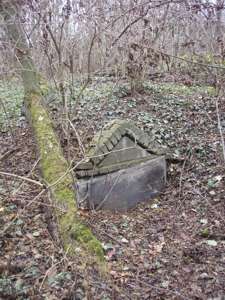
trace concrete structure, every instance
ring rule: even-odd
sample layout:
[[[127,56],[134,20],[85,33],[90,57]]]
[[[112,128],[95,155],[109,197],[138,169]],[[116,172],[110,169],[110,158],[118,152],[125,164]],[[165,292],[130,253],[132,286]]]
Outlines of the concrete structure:
[[[153,198],[163,189],[166,179],[166,167],[165,150],[159,148],[149,136],[137,127],[130,121],[114,120],[101,132],[94,137],[87,155],[88,159],[77,167],[75,171],[78,179],[76,188],[78,202],[86,202],[90,209],[106,209],[114,211],[125,211],[136,206],[139,202],[148,200]]]

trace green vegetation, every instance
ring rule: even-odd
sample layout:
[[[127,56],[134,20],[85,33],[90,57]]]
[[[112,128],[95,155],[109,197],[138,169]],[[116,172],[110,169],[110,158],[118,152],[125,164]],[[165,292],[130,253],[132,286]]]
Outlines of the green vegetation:
[[[177,95],[175,94],[186,96],[190,96],[196,93],[211,96],[215,95],[215,89],[211,86],[187,86],[183,84],[167,83],[160,83],[154,84],[147,82],[145,84],[145,88],[154,92],[161,93],[167,93]]]
[[[76,98],[80,93],[81,85],[74,87],[74,96],[70,99],[72,107],[76,105],[78,100],[81,105],[89,102],[95,110],[100,110],[99,102],[106,100],[114,104],[118,103],[118,98],[129,96],[129,84],[124,83],[117,85],[111,81],[103,80],[105,78],[102,78],[96,90],[96,84],[92,84],[85,89],[79,99]],[[21,113],[21,109],[23,101],[23,88],[20,82],[15,80],[4,82],[0,82],[0,97],[1,101],[0,110],[0,130],[5,130],[10,124],[14,125],[20,121]],[[189,87],[182,84],[166,83],[153,83],[145,81],[144,85],[146,93],[151,94],[151,93],[164,96],[175,95],[190,96],[197,93],[201,95],[210,96],[215,96],[215,89],[210,86],[191,86]],[[50,109],[58,106],[61,100],[59,94],[52,89],[48,89],[46,84],[43,84],[43,91],[46,97],[46,104],[49,104]],[[129,97],[129,101],[128,106],[131,108],[136,106],[136,99]],[[50,101],[53,95],[54,101]],[[3,109],[2,103],[5,105]]]
[[[21,109],[23,101],[23,88],[19,81],[14,80],[6,82],[7,81],[0,81],[0,130],[5,130],[11,125],[15,125],[18,121],[21,115]]]

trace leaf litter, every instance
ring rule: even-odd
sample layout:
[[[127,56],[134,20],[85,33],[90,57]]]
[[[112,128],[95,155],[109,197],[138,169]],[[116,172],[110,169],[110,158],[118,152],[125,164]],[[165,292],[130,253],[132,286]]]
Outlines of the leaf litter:
[[[108,279],[103,279],[93,266],[84,267],[78,258],[72,260],[66,256],[53,233],[54,223],[51,212],[51,204],[46,194],[41,195],[38,201],[31,202],[40,192],[40,188],[27,182],[22,184],[17,178],[0,177],[0,221],[1,225],[0,254],[0,296],[4,299],[178,299],[222,299],[225,295],[224,287],[225,277],[225,251],[224,165],[222,158],[214,99],[202,88],[185,88],[178,86],[146,83],[145,94],[132,96],[128,94],[126,83],[111,89],[111,83],[105,80],[102,84],[90,86],[76,106],[73,123],[82,137],[82,141],[86,148],[93,134],[113,118],[131,118],[149,134],[153,134],[160,144],[169,146],[171,150],[185,158],[186,163],[182,165],[171,165],[168,169],[168,181],[165,191],[155,201],[140,205],[135,209],[125,214],[113,214],[103,211],[95,212],[81,211],[82,218],[102,242],[110,272]],[[34,142],[28,126],[18,126],[15,130],[16,141],[12,142],[12,138],[9,132],[4,131],[0,138],[1,146],[0,155],[16,146],[21,149],[0,162],[2,170],[23,176],[29,173],[37,160]],[[79,146],[71,131],[72,144],[70,151],[74,157],[80,158]],[[60,109],[53,114],[63,146],[64,138],[60,125]],[[40,176],[36,165],[31,175],[36,181]],[[221,115],[225,113],[225,106],[221,104]],[[69,153],[65,145],[65,154]]]

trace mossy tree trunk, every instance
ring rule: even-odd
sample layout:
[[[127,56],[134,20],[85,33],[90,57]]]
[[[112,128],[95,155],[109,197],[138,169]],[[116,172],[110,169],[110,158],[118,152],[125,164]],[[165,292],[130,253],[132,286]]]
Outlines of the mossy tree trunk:
[[[22,67],[21,75],[23,82],[25,93],[25,104],[29,121],[33,130],[38,150],[40,154],[40,167],[44,181],[48,184],[51,196],[55,204],[55,213],[62,242],[65,249],[70,255],[76,255],[76,249],[81,246],[85,254],[99,263],[104,263],[104,257],[102,248],[100,243],[91,232],[89,228],[81,222],[78,216],[77,211],[75,195],[72,187],[73,181],[72,177],[68,171],[68,164],[64,157],[57,137],[53,129],[52,123],[46,110],[43,104],[41,91],[39,81],[39,77],[31,57],[26,38],[18,18],[18,8],[15,1],[0,1],[0,12],[5,22],[9,38],[15,47],[16,54]]]

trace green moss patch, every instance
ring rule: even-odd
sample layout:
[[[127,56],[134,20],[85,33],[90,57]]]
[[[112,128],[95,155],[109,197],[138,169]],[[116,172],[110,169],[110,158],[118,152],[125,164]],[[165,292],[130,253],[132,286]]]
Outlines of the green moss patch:
[[[100,243],[93,235],[88,227],[82,224],[76,215],[76,200],[72,188],[73,181],[68,170],[68,165],[62,153],[61,148],[52,127],[52,124],[46,111],[40,103],[40,95],[33,93],[25,101],[29,101],[30,107],[31,120],[41,158],[40,162],[42,174],[45,181],[50,187],[50,189],[57,208],[55,210],[58,223],[59,231],[61,235],[63,244],[65,249],[69,249],[69,253],[74,254],[74,250],[77,246],[79,244],[99,261],[103,262],[104,258],[103,250]]]

